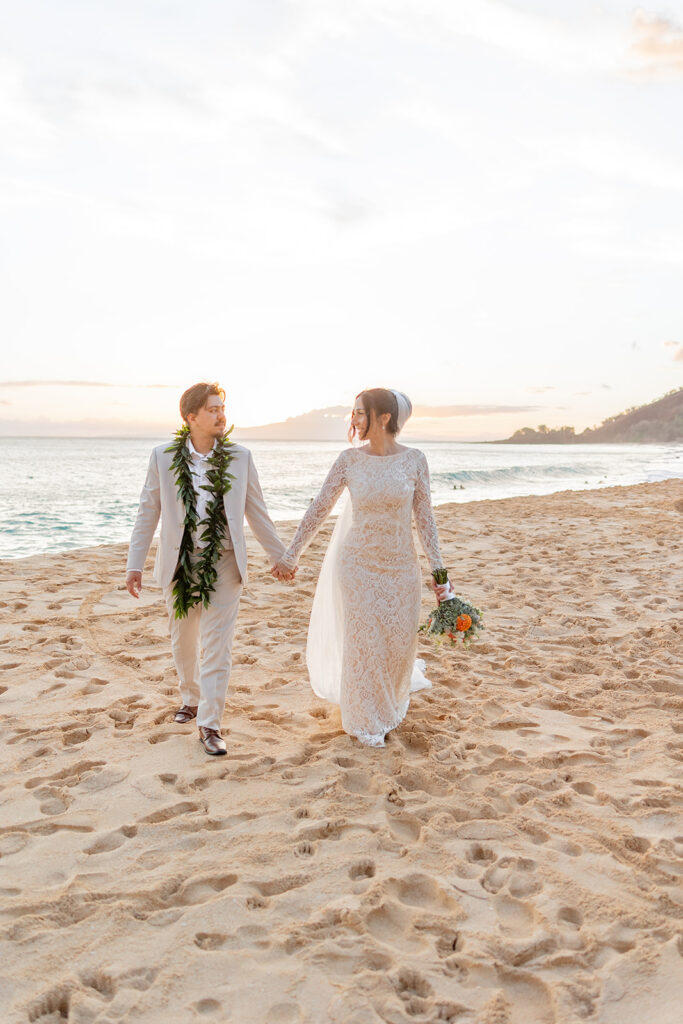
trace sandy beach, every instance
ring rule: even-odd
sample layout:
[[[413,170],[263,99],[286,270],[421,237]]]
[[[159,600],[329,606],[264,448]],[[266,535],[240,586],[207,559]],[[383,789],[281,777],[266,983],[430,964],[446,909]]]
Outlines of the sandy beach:
[[[382,750],[365,749],[342,732],[338,711],[311,694],[305,667],[306,624],[330,524],[306,553],[294,586],[272,580],[262,551],[251,541],[251,582],[241,606],[224,728],[229,756],[210,760],[197,741],[196,728],[171,722],[178,700],[163,603],[148,570],[138,604],[123,590],[125,544],[0,563],[0,689],[2,780],[0,831],[0,997],[3,1022],[234,1022],[238,1024],[422,1024],[674,1023],[680,1020],[683,980],[682,657],[683,481],[446,506],[436,510],[442,543],[456,589],[484,608],[489,629],[468,652],[419,642],[434,688],[415,695],[407,717]]]

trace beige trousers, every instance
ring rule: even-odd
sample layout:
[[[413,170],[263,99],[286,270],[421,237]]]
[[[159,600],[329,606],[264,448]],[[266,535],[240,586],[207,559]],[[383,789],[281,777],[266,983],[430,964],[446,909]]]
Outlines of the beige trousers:
[[[198,706],[197,725],[220,730],[231,670],[233,634],[242,590],[242,582],[233,551],[226,550],[218,563],[218,576],[209,607],[196,604],[182,620],[174,617],[172,585],[164,589],[164,596],[169,614],[172,651],[179,679],[182,704]]]

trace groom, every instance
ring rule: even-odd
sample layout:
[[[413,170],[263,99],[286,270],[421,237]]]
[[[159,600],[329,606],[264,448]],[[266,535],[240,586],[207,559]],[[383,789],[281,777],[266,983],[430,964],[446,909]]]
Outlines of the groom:
[[[179,403],[184,425],[171,446],[165,443],[153,449],[129,548],[126,581],[127,591],[137,599],[142,588],[142,569],[160,517],[161,525],[154,572],[168,608],[173,656],[179,678],[182,704],[174,719],[182,725],[197,718],[200,739],[208,755],[226,755],[227,749],[220,730],[230,674],[232,640],[242,587],[247,581],[247,554],[244,530],[244,518],[275,566],[285,549],[268,514],[251,454],[246,448],[226,441],[225,392],[215,383],[197,383],[184,392]]]

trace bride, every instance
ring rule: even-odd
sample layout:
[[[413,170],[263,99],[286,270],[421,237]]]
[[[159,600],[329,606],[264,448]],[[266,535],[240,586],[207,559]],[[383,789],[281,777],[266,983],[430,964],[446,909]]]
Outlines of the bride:
[[[317,695],[340,705],[344,731],[368,746],[383,747],[385,735],[399,725],[407,712],[411,692],[431,685],[423,675],[424,663],[415,659],[420,610],[421,575],[412,535],[412,514],[432,572],[443,567],[431,501],[427,462],[423,452],[397,444],[396,438],[413,410],[409,398],[401,392],[379,388],[361,392],[355,400],[348,439],[357,436],[365,444],[342,451],[334,463],[320,491],[307,510],[287,551],[272,571],[277,578],[290,578],[302,554],[326,519],[346,487],[351,498],[338,520],[321,569],[313,605],[307,643],[307,663],[312,686]],[[439,601],[447,597],[451,583],[439,586],[429,581]]]

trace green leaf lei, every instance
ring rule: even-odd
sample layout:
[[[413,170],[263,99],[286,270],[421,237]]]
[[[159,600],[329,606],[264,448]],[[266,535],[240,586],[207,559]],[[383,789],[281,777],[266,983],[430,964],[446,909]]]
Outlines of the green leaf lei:
[[[190,435],[190,427],[185,425],[175,433],[175,440],[165,451],[173,453],[171,467],[175,472],[175,480],[180,498],[185,508],[184,529],[179,551],[179,560],[173,579],[173,589],[175,618],[183,618],[194,605],[201,603],[207,608],[218,576],[216,565],[222,553],[222,544],[227,528],[223,497],[230,489],[234,476],[227,471],[233,457],[229,449],[233,443],[228,439],[229,431],[216,441],[214,448],[208,459],[207,484],[201,486],[212,493],[207,505],[205,518],[200,522],[197,514],[196,498],[190,466],[191,456],[186,443]],[[191,558],[195,545],[195,535],[200,528],[199,540],[206,543],[193,567]]]

